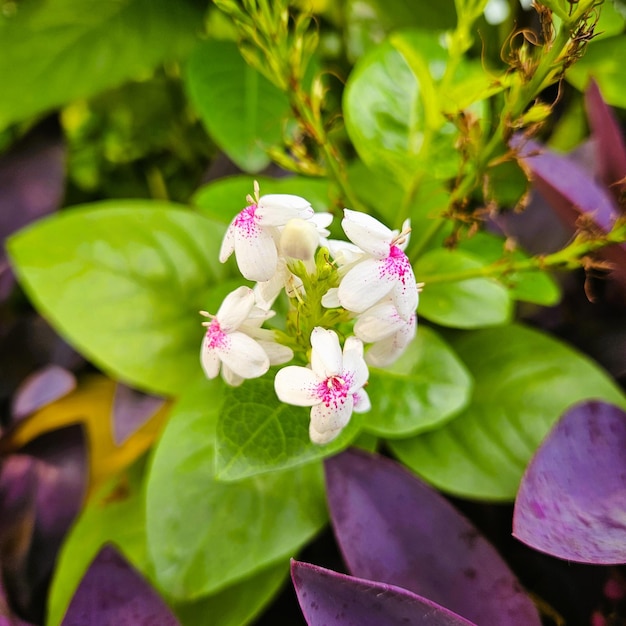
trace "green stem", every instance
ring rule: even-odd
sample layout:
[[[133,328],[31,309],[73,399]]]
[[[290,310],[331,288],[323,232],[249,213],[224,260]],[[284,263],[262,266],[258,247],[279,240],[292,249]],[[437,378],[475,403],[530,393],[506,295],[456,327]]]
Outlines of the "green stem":
[[[547,255],[540,255],[526,259],[517,261],[506,259],[501,259],[494,263],[485,266],[452,273],[429,276],[420,276],[419,280],[427,285],[458,282],[478,278],[499,278],[510,274],[523,272],[544,271],[550,269],[572,269],[582,265],[582,259],[595,251],[612,244],[620,244],[626,242],[626,223],[617,225],[608,235],[595,239],[586,239],[581,236],[577,237],[573,242],[561,250]]]

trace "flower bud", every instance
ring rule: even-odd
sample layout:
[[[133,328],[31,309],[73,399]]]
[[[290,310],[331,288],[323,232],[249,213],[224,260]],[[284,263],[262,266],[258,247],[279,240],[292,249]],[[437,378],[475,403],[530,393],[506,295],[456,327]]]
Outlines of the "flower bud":
[[[316,227],[313,223],[300,218],[294,218],[289,220],[282,231],[280,239],[280,248],[284,256],[305,261],[309,261],[313,260],[315,252],[319,244],[319,235]]]

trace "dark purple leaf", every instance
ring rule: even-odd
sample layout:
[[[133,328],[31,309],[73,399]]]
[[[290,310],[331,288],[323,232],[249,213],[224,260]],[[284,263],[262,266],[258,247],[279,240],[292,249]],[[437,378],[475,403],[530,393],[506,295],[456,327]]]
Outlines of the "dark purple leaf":
[[[19,454],[10,456],[4,461],[0,475],[0,561],[6,586],[17,608],[32,621],[41,621],[46,590],[62,540],[81,507],[85,495],[88,476],[87,446],[82,427],[78,424],[44,434],[26,445]]]
[[[14,421],[19,420],[48,404],[65,396],[76,388],[76,380],[73,374],[60,366],[50,365],[35,372],[24,380],[14,395],[12,405],[12,416]]]
[[[65,170],[65,148],[57,127],[51,132],[38,128],[0,157],[0,241],[4,241],[7,236],[29,223],[57,209],[61,202],[64,190]],[[3,250],[0,250],[0,301],[7,296],[12,284],[10,269],[4,265],[6,258]]]
[[[497,624],[501,626],[531,626],[540,624],[536,610],[507,566],[495,550],[449,502],[394,461],[355,450],[351,450],[325,461],[328,500],[335,533],[350,572],[356,576],[400,586],[429,599],[479,624]]]
[[[435,603],[399,587],[344,575],[307,563],[292,561],[292,579],[302,611],[309,626],[472,626],[472,623]]]
[[[617,207],[607,189],[597,182],[591,174],[567,156],[554,153],[544,146],[521,135],[515,135],[511,140],[510,144],[525,167],[530,171],[532,180],[535,186],[564,221],[574,228],[580,216],[585,215],[592,219],[596,225],[605,232],[610,231],[618,216]]]
[[[594,140],[596,160],[595,166],[599,177],[609,189],[626,177],[626,148],[622,130],[610,107],[605,103],[596,81],[591,81],[585,95],[585,103],[589,122]],[[615,187],[615,195],[619,197],[619,191],[624,189],[624,183]]]
[[[122,384],[118,384],[116,388],[113,406],[113,432],[116,445],[121,445],[152,417],[162,407],[165,402],[163,398],[142,393],[132,389]]]
[[[513,525],[513,535],[537,550],[568,560],[597,564],[626,563],[626,413],[617,407],[598,401],[590,401],[578,405],[566,412],[537,451],[523,477],[516,501]]]
[[[139,626],[143,625],[178,626],[179,622],[161,598],[132,566],[110,545],[105,545],[94,559],[78,587],[73,597],[61,626]]]

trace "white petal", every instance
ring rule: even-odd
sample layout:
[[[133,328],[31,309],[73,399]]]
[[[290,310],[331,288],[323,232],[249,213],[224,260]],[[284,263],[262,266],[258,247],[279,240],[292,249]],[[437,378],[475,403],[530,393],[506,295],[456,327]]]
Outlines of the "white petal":
[[[392,291],[395,285],[395,280],[381,270],[385,261],[369,258],[353,266],[342,279],[338,289],[338,295],[341,305],[348,310],[357,313],[361,313],[375,305]]]
[[[357,337],[366,343],[370,343],[379,341],[394,334],[406,326],[407,321],[402,318],[391,301],[384,301],[363,312],[358,318],[354,327],[354,332]]]
[[[291,219],[296,218],[309,219],[313,216],[314,212],[309,202],[299,196],[287,194],[269,194],[261,197],[258,202],[256,214],[259,220],[259,223],[265,226],[283,226]]]
[[[351,265],[361,260],[365,257],[366,253],[357,246],[351,243],[339,240],[334,240],[332,239],[327,241],[325,245],[327,246],[333,259],[340,268]]]
[[[208,338],[205,336],[202,343],[200,357],[202,367],[205,374],[209,379],[215,378],[219,374],[221,362],[217,353],[214,349],[208,347]]]
[[[281,365],[291,360],[294,355],[292,350],[288,347],[273,341],[257,340],[268,356],[270,361],[270,365]]]
[[[244,379],[233,372],[230,368],[223,364],[222,369],[222,376],[225,382],[229,385],[234,387],[239,386],[243,383]]]
[[[328,212],[317,212],[309,219],[315,226],[318,232],[321,237],[327,237],[331,233],[328,229],[333,220],[333,214]]]
[[[226,296],[217,313],[216,317],[223,332],[229,333],[237,329],[247,318],[255,304],[255,297],[252,289],[245,286],[241,286]]]
[[[310,340],[312,348],[311,357],[311,368],[320,379],[324,380],[332,376],[338,375],[342,370],[342,353],[337,334],[333,331],[319,327],[315,327],[312,332]]]
[[[369,411],[371,408],[371,403],[369,397],[367,393],[364,389],[360,389],[359,391],[354,394],[354,412],[359,413],[363,413]]]
[[[311,412],[311,423],[317,432],[323,433],[327,431],[340,429],[346,426],[350,420],[353,410],[354,400],[352,395],[348,395],[341,402],[326,404],[322,402],[312,407]]]
[[[223,263],[231,256],[234,251],[235,247],[234,232],[234,219],[229,226],[226,232],[222,242],[219,254],[219,261]]]
[[[274,382],[275,391],[279,399],[283,402],[297,406],[312,406],[320,402],[320,398],[317,390],[320,382],[311,369],[299,366],[288,366],[278,371],[276,375]]]
[[[321,300],[322,305],[326,308],[339,308],[340,304],[338,296],[338,288],[330,288],[323,296]]]
[[[239,376],[245,379],[260,377],[268,371],[270,365],[269,358],[261,346],[253,339],[241,332],[233,332],[228,335],[229,340],[227,348],[217,348],[218,354],[223,363]]]
[[[277,270],[278,255],[275,242],[271,232],[265,228],[259,227],[255,229],[245,230],[235,230],[235,253],[238,266],[243,276],[249,280],[260,282],[270,280]]]
[[[399,358],[406,348],[414,338],[416,333],[417,316],[413,314],[400,330],[393,335],[373,344],[367,353],[365,359],[367,363],[376,367],[384,367],[389,365]]]
[[[316,430],[311,422],[309,426],[309,435],[311,442],[318,445],[322,445],[328,443],[336,438],[340,433],[342,429],[331,430],[321,433]]]
[[[393,301],[397,309],[400,316],[406,320],[409,320],[416,310],[419,302],[419,293],[412,269],[407,270],[401,281],[397,280],[395,285],[391,293]]]
[[[379,258],[385,257],[388,253],[394,235],[393,231],[371,216],[360,212],[344,209],[344,218],[342,221],[342,226],[348,238],[361,249]]]
[[[362,387],[368,379],[369,375],[369,371],[363,356],[363,344],[358,338],[351,336],[345,341],[343,356],[343,362],[344,372],[351,377],[351,384],[350,389],[354,392]]]

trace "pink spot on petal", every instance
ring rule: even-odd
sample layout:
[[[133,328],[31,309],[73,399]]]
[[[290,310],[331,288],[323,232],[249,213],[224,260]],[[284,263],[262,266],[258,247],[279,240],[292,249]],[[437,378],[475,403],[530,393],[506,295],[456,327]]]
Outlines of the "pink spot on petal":
[[[257,237],[260,227],[258,223],[259,219],[256,215],[257,205],[253,204],[248,206],[239,213],[235,219],[233,225],[237,230],[239,235],[245,238],[252,238]]]
[[[337,408],[343,405],[350,392],[353,375],[344,375],[342,376],[332,376],[319,383],[316,390],[317,395],[323,404],[328,407],[332,406]]]
[[[397,246],[391,244],[389,254],[379,265],[379,273],[381,279],[386,278],[396,279],[405,284],[408,278],[412,281],[413,275],[411,265],[409,260],[405,253]]]
[[[226,349],[230,343],[229,341],[228,334],[223,331],[218,321],[215,317],[207,327],[206,336],[208,340],[207,345],[207,349]]]

